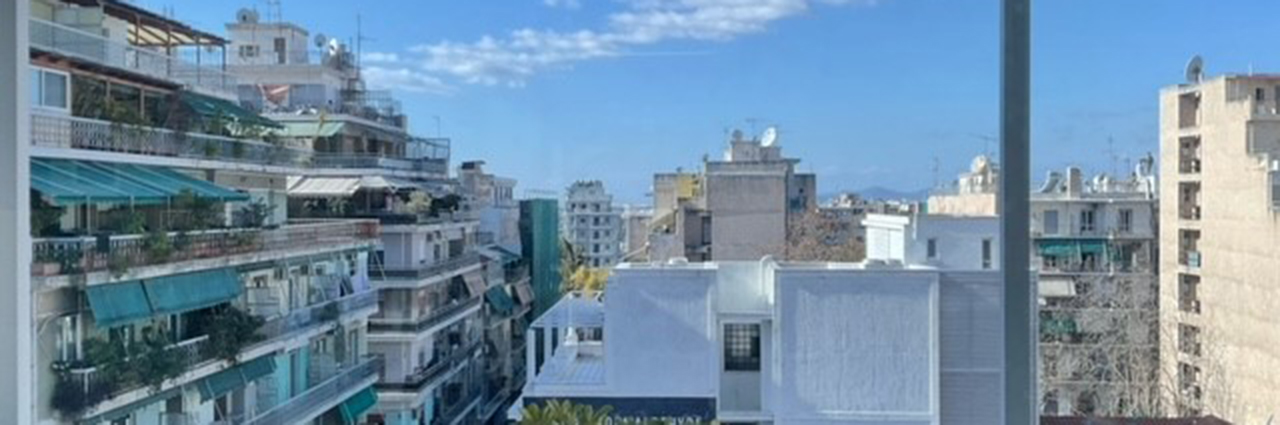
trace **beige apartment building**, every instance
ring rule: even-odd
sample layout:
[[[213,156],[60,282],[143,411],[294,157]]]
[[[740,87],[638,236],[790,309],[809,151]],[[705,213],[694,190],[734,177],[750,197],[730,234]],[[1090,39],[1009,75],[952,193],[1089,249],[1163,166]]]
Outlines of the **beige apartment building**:
[[[1168,378],[1176,414],[1215,414],[1235,423],[1267,423],[1280,412],[1280,335],[1276,313],[1280,308],[1280,287],[1274,283],[1280,275],[1280,184],[1280,165],[1275,156],[1280,150],[1280,75],[1227,75],[1204,80],[1192,69],[1187,83],[1165,88],[1160,95],[1161,191],[1160,270],[1160,305],[1178,308],[1162,308],[1162,338],[1162,377]]]

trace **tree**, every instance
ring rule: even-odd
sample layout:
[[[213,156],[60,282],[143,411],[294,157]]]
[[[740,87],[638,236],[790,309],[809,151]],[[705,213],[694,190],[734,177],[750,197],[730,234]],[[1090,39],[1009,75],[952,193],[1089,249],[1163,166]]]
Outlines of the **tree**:
[[[263,318],[252,315],[238,308],[232,306],[228,306],[208,316],[202,321],[201,326],[210,338],[204,347],[205,355],[212,358],[219,358],[235,364],[243,348],[266,339],[259,330],[265,322]]]
[[[521,425],[604,425],[612,411],[612,407],[606,406],[599,408],[582,404],[575,404],[565,400],[550,400],[541,406],[537,405],[529,405],[524,408]]]
[[[855,237],[858,223],[822,213],[819,209],[804,213],[788,221],[787,238],[783,251],[783,259],[791,261],[846,262],[856,262],[865,259],[865,245]]]
[[[581,291],[596,292],[603,291],[610,273],[608,269],[596,268],[592,268],[581,266],[576,269],[563,280],[564,291]]]

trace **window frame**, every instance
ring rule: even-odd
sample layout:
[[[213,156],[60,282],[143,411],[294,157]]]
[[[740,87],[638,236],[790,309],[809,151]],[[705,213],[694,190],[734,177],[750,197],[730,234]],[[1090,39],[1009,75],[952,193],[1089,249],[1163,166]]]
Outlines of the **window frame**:
[[[34,110],[53,111],[69,114],[71,112],[72,92],[71,81],[72,77],[71,73],[60,70],[32,65],[30,75],[33,80],[34,87],[31,87],[30,105]],[[45,81],[48,74],[58,75],[63,78],[63,106],[50,106],[45,103],[46,98]]]

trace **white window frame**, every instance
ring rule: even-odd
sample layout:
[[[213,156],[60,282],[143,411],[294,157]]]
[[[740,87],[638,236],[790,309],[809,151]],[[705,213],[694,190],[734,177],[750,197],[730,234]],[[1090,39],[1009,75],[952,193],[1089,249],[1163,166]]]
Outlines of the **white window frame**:
[[[52,111],[69,114],[71,110],[72,93],[71,92],[71,74],[65,71],[36,66],[32,65],[30,69],[33,76],[38,76],[38,81],[35,87],[31,87],[33,98],[39,100],[31,104],[32,108],[37,110]],[[45,95],[44,90],[45,85],[44,80],[46,74],[53,74],[62,76],[65,82],[64,89],[64,107],[50,106],[44,104]]]

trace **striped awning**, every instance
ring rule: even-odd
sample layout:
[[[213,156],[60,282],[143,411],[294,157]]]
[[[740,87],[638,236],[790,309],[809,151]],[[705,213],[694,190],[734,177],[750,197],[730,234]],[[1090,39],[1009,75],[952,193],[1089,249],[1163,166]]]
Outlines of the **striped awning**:
[[[515,302],[502,286],[496,286],[486,291],[486,298],[493,309],[501,314],[510,314],[515,308]]]
[[[300,180],[290,187],[288,191],[288,196],[301,197],[348,197],[354,194],[360,187],[360,178],[354,177],[309,177]]]
[[[210,198],[226,202],[248,201],[249,195],[183,174],[168,168],[130,164],[61,159],[31,158],[31,187],[57,205],[73,205],[91,203],[113,203],[139,205],[163,204],[187,191],[200,198]]]
[[[200,309],[227,302],[239,297],[243,289],[234,270],[227,268],[216,270],[167,276],[145,280],[144,285],[154,315],[173,314]]]
[[[343,419],[345,424],[358,424],[361,416],[377,404],[378,398],[372,387],[368,387],[358,392],[350,398],[342,402],[339,406],[339,411]]]
[[[112,327],[151,317],[152,311],[141,282],[137,281],[129,282],[87,286],[86,293],[97,327],[102,328]]]

